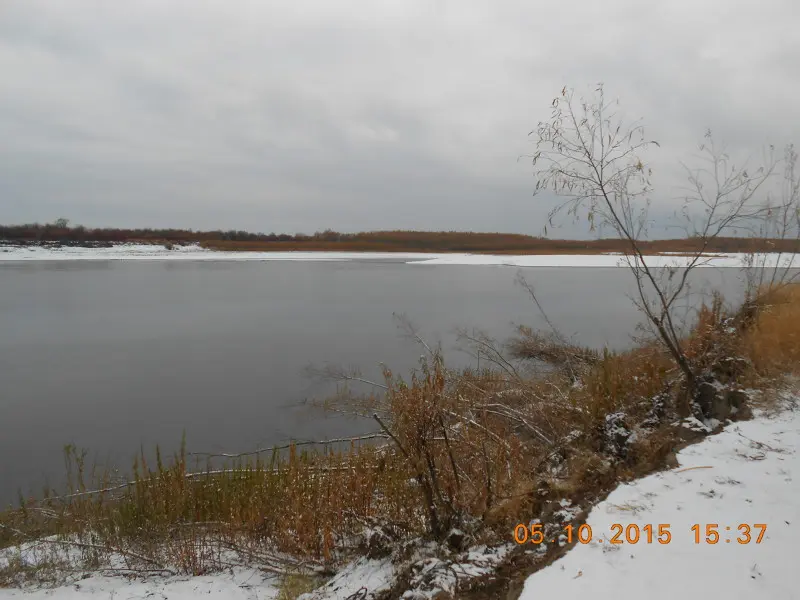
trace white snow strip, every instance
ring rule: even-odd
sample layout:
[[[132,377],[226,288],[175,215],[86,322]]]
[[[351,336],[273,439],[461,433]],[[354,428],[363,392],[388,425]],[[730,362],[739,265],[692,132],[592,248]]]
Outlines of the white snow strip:
[[[382,260],[404,261],[410,264],[425,265],[485,265],[523,267],[616,267],[625,266],[624,258],[616,253],[585,255],[507,255],[395,252],[240,252],[205,250],[198,245],[176,246],[170,251],[161,245],[133,244],[118,244],[107,248],[63,247],[59,248],[0,246],[0,262],[34,261],[93,260],[148,260],[189,261],[299,261],[310,262]],[[742,267],[747,254],[710,254],[697,266],[720,267]],[[647,265],[656,267],[685,265],[690,259],[675,253],[647,257]],[[766,267],[772,267],[778,263],[783,266],[796,265],[800,268],[800,256],[783,254],[766,255]]]
[[[365,260],[422,260],[439,257],[439,254],[421,253],[365,252],[244,252],[207,250],[198,245],[176,246],[170,251],[162,245],[134,244],[120,244],[105,248],[63,247],[59,248],[0,246],[0,262],[33,261],[116,260],[203,261],[302,261],[311,262]]]
[[[16,599],[21,600],[81,600],[87,598],[95,598],[99,600],[140,600],[146,598],[178,600],[192,600],[199,597],[210,599],[229,600],[265,600],[277,598],[279,590],[279,581],[254,569],[241,569],[235,568],[231,572],[207,576],[158,578],[131,580],[121,577],[110,577],[94,576],[69,585],[56,588],[41,588],[34,590],[0,589],[0,600]]]
[[[639,600],[674,600],[678,598],[762,599],[800,599],[799,578],[795,553],[800,525],[800,412],[797,407],[772,418],[760,414],[756,420],[730,425],[726,430],[678,453],[680,469],[659,473],[617,488],[607,499],[592,510],[586,523],[591,526],[593,542],[576,545],[566,556],[528,578],[520,600],[608,598]],[[615,522],[625,527],[636,523],[641,533],[638,543],[609,544]],[[648,543],[643,527],[652,523],[656,537],[659,524],[669,525],[671,540],[666,544]],[[717,524],[718,543],[706,543],[706,525]],[[737,539],[746,540],[741,524],[750,525],[750,543],[739,543]],[[761,544],[756,542],[760,530],[754,524],[767,524]],[[695,543],[694,525],[699,524],[701,544]]]
[[[627,264],[623,255],[615,253],[579,255],[505,255],[461,254],[444,254],[436,257],[413,262],[418,265],[499,265],[517,267],[623,267]],[[731,253],[727,254],[709,254],[698,261],[697,267],[743,267],[748,255],[743,253]],[[651,255],[645,258],[646,264],[650,267],[686,266],[693,258],[677,254]],[[800,267],[800,256],[783,254],[758,255],[765,258],[763,266],[772,268],[777,264],[784,267],[795,266]],[[762,265],[760,259],[757,264]]]

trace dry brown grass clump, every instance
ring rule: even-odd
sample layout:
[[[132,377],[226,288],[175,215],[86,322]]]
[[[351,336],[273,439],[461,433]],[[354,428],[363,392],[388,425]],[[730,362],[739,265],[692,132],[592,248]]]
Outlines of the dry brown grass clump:
[[[518,326],[517,331],[517,336],[509,342],[509,350],[511,355],[517,358],[540,361],[569,371],[576,370],[582,370],[585,366],[594,364],[600,359],[600,354],[597,350],[583,347],[564,341],[556,333],[536,331],[526,326]]]
[[[764,290],[759,296],[755,320],[742,337],[742,349],[757,374],[765,376],[788,373],[800,374],[800,284],[793,284],[770,290]]]

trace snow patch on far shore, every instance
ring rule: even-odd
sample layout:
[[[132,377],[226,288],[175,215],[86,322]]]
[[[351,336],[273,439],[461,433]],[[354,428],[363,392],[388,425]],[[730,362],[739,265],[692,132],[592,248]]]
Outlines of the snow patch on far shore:
[[[584,255],[575,254],[505,255],[450,253],[378,252],[293,252],[240,252],[207,250],[197,245],[175,246],[170,251],[162,245],[150,244],[118,244],[104,248],[19,246],[0,246],[0,263],[26,261],[126,260],[239,262],[250,261],[288,261],[321,262],[374,261],[386,260],[418,265],[445,265],[535,267],[625,267],[624,256],[615,253]],[[739,253],[725,254],[708,254],[697,266],[710,267],[743,267],[747,255]],[[647,263],[651,267],[684,266],[692,259],[676,253],[646,257]],[[766,267],[772,267],[779,263],[784,266],[793,265],[800,267],[800,255],[771,254],[766,256]]]
[[[472,254],[442,254],[437,257],[413,262],[418,265],[498,265],[516,267],[625,267],[627,264],[624,256],[617,253],[582,255],[575,254],[563,255],[494,255]],[[701,267],[730,267],[739,268],[746,265],[747,253],[715,253],[704,256],[696,266]],[[687,266],[693,258],[676,253],[658,255],[646,256],[645,260],[648,267],[680,267]],[[758,255],[766,258],[764,267],[773,267],[777,264],[784,266],[796,266],[800,268],[800,256],[783,254]]]
[[[33,261],[121,260],[196,261],[305,261],[312,262],[366,260],[421,260],[439,257],[439,254],[422,253],[340,252],[280,252],[218,251],[205,249],[196,244],[183,246],[175,245],[170,251],[162,245],[150,244],[119,244],[108,247],[96,248],[73,247],[9,246],[0,246],[0,262]]]

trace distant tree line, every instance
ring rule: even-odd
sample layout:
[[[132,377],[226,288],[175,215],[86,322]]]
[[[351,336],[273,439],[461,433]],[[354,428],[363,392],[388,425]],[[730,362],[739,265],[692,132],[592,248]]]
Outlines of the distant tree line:
[[[328,229],[311,234],[255,233],[242,230],[195,231],[191,229],[111,228],[90,228],[79,225],[71,227],[67,219],[59,219],[52,223],[44,224],[0,225],[0,241],[21,245],[51,243],[67,245],[129,243],[189,244],[197,243],[212,249],[247,251],[282,250],[409,251],[500,253],[596,253],[625,251],[627,247],[619,239],[563,240],[519,234],[446,231],[410,231],[404,230],[343,233]],[[800,252],[800,244],[794,239],[779,240],[759,238],[718,237],[705,250],[709,252],[738,252],[769,251]],[[693,252],[704,242],[698,238],[647,241],[641,243],[644,252]]]
[[[177,229],[173,228],[163,229],[141,228],[134,229],[112,228],[90,228],[80,225],[70,227],[68,219],[59,219],[51,223],[42,224],[38,223],[15,225],[0,225],[0,239],[8,241],[37,242],[47,241],[54,242],[156,242],[170,241],[177,243],[190,243],[215,240],[220,241],[297,241],[301,239],[311,239],[311,236],[298,235],[254,233],[240,230],[195,231],[191,229]]]

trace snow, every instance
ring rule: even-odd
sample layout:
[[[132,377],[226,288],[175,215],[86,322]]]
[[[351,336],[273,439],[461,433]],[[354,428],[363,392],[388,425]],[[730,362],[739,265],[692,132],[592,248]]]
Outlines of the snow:
[[[255,569],[234,569],[229,573],[192,577],[188,576],[165,578],[157,577],[132,580],[120,577],[93,576],[69,585],[56,588],[42,588],[34,590],[0,589],[0,600],[16,599],[21,600],[81,600],[89,598],[101,600],[129,600],[147,598],[168,598],[172,600],[191,600],[200,596],[210,599],[241,600],[267,600],[276,598],[279,591],[278,582],[274,577],[266,575]]]
[[[34,261],[95,260],[148,260],[171,261],[295,261],[318,262],[362,260],[421,260],[435,258],[440,254],[416,253],[400,253],[374,252],[368,253],[346,252],[244,252],[207,250],[198,245],[174,246],[172,250],[167,250],[163,245],[147,244],[119,244],[106,248],[63,247],[59,248],[0,246],[0,262]]]
[[[506,255],[444,254],[436,257],[414,262],[418,265],[499,265],[517,267],[622,267],[627,266],[623,255],[614,253],[583,255],[574,254],[566,255]],[[727,254],[708,254],[696,265],[700,267],[743,267],[748,254],[740,253],[731,253]],[[685,266],[691,261],[691,257],[675,254],[646,256],[647,266],[654,267]],[[792,264],[800,265],[800,256],[783,254],[768,254],[764,266],[773,266],[777,263],[784,266]]]
[[[594,541],[585,545],[579,543],[560,560],[527,578],[521,600],[556,598],[560,600],[613,597],[617,600],[672,600],[676,598],[775,599],[800,599],[800,576],[794,563],[800,520],[800,410],[795,408],[771,417],[761,413],[755,420],[729,425],[724,431],[678,453],[680,467],[620,486],[590,512],[587,522],[592,528]],[[653,523],[656,536],[658,524],[669,524],[672,538],[668,544],[646,543],[644,532],[638,544],[609,545],[612,523],[645,525]],[[720,541],[716,544],[695,544],[692,526],[700,523],[705,538],[705,525],[718,523]],[[753,542],[738,544],[738,524],[751,524]],[[761,544],[754,543],[758,533],[755,523],[768,525]]]
[[[373,260],[403,261],[414,265],[454,265],[530,267],[614,267],[625,266],[624,257],[615,253],[588,255],[509,255],[394,252],[239,252],[206,250],[197,245],[175,246],[171,251],[160,245],[134,244],[119,244],[108,248],[64,247],[60,248],[0,246],[0,262],[83,260],[148,260],[189,261],[274,261],[339,262]],[[747,254],[710,254],[697,266],[722,267],[743,267]],[[674,253],[647,257],[649,267],[685,265],[689,258]],[[800,264],[795,255],[767,255],[766,266]]]
[[[388,590],[393,582],[395,573],[394,567],[390,559],[374,560],[363,558],[356,561],[341,571],[323,586],[311,593],[301,595],[297,600],[344,600],[350,597],[358,597],[361,589],[372,594],[367,598],[372,598],[377,593]]]
[[[497,547],[477,546],[452,559],[447,560],[434,556],[418,558],[414,563],[408,589],[400,596],[404,600],[431,600],[455,597],[459,585],[467,580],[487,576],[494,572],[513,548],[513,544],[509,543]]]

